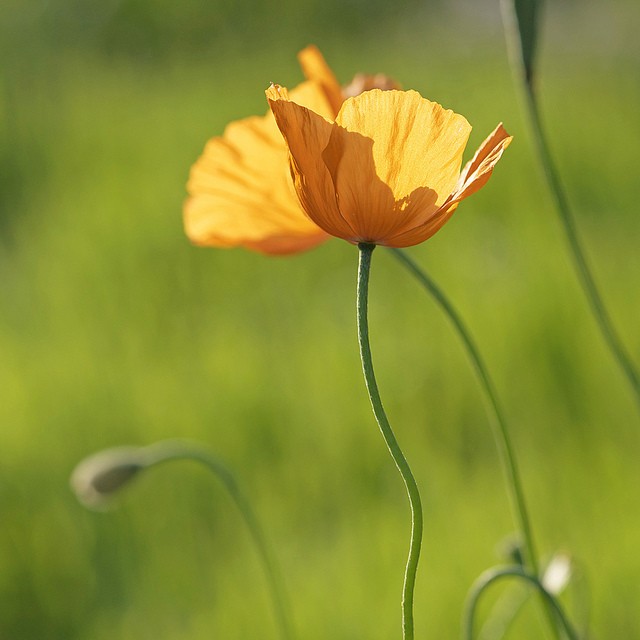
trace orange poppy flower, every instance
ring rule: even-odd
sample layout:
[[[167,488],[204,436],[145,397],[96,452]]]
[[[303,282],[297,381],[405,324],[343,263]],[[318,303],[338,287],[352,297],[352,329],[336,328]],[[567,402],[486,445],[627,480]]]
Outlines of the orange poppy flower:
[[[437,232],[451,216],[461,201],[482,187],[488,180],[495,165],[512,139],[500,124],[483,143],[461,172],[462,157],[471,129],[466,118],[421,97],[417,92],[374,89],[345,100],[334,120],[299,103],[282,87],[273,84],[266,92],[273,114],[289,148],[291,173],[299,200],[307,215],[328,234],[356,243],[369,243],[397,247],[408,247],[422,242]]]
[[[268,254],[288,254],[311,248],[328,238],[327,234],[306,216],[301,209],[291,182],[287,161],[287,147],[275,123],[272,113],[268,111],[265,117],[254,116],[229,124],[221,137],[215,137],[208,142],[202,155],[191,169],[187,190],[190,195],[184,206],[184,223],[187,236],[196,244],[205,246],[230,247],[242,246]],[[299,53],[299,61],[307,80],[291,91],[291,96],[298,103],[328,118],[335,118],[344,99],[340,85],[316,47],[310,46]]]

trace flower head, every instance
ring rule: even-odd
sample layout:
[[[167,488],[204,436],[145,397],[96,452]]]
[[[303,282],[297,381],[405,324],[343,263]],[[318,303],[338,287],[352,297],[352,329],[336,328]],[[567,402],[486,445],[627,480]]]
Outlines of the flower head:
[[[495,165],[511,140],[501,123],[482,144],[470,162],[460,171],[463,153],[471,130],[466,118],[421,97],[417,92],[374,89],[344,101],[334,121],[300,104],[282,87],[273,84],[266,92],[272,111],[289,148],[291,173],[299,200],[307,215],[327,233],[354,243],[362,242],[397,247],[411,246],[426,240],[439,230],[452,215],[460,201],[481,188],[488,180]]]

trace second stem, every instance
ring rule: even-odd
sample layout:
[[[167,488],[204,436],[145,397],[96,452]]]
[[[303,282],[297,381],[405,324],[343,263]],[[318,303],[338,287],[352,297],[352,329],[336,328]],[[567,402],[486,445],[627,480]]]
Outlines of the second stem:
[[[359,243],[359,262],[357,292],[357,318],[359,346],[365,380],[374,415],[389,451],[403,479],[409,499],[412,520],[410,548],[405,571],[402,602],[403,640],[413,640],[414,636],[413,606],[415,582],[422,541],[423,523],[422,507],[418,487],[412,472],[390,425],[381,401],[373,367],[369,338],[368,323],[368,289],[371,259],[375,244]]]

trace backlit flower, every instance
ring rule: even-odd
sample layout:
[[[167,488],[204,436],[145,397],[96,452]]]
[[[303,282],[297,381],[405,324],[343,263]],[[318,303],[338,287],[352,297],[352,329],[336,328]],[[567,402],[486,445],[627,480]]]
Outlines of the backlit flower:
[[[243,247],[269,254],[289,254],[312,248],[329,237],[301,209],[292,185],[289,171],[287,147],[270,110],[265,117],[251,117],[229,124],[221,137],[215,137],[208,142],[202,155],[192,168],[187,188],[190,195],[184,206],[184,222],[187,235],[194,244],[217,247]],[[291,91],[291,97],[298,103],[328,118],[335,118],[345,98],[371,88],[398,88],[397,84],[382,74],[371,76],[359,75],[343,90],[316,46],[308,46],[298,54],[299,63],[307,80]]]
[[[462,157],[471,129],[466,118],[421,97],[417,92],[374,89],[345,100],[334,120],[300,103],[282,87],[273,84],[266,92],[272,111],[289,148],[291,173],[299,200],[307,215],[328,234],[356,243],[364,242],[395,247],[404,247],[421,243],[439,230],[451,216],[460,202],[485,184],[511,138],[500,123],[461,171]]]

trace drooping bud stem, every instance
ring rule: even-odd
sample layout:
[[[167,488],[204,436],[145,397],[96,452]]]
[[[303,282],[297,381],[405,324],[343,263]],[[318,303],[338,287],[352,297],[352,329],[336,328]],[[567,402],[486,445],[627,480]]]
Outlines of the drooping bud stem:
[[[142,472],[161,463],[173,460],[193,460],[203,464],[218,477],[235,503],[250,532],[264,569],[272,597],[283,640],[293,640],[294,634],[290,614],[290,607],[276,562],[249,501],[241,490],[232,472],[222,461],[198,444],[168,439],[146,447],[121,447],[104,450],[81,461],[73,471],[70,483],[79,500],[88,507],[95,508],[105,507],[114,496]]]

